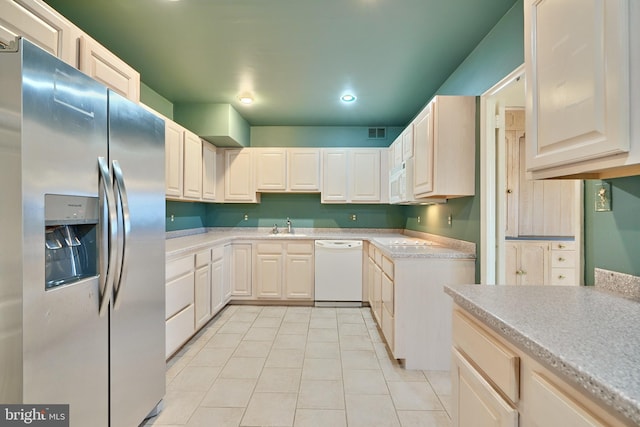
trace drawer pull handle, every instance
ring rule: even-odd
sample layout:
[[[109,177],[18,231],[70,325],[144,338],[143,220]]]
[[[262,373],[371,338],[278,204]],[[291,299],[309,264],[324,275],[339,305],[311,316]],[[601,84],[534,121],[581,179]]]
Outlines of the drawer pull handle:
[[[563,275],[560,275],[559,274],[558,279],[562,280],[565,279],[565,276]]]
[[[559,244],[558,247],[560,249],[564,249],[566,246],[563,244]]]
[[[558,261],[563,262],[567,259],[564,259],[566,258],[560,257],[559,256]]]

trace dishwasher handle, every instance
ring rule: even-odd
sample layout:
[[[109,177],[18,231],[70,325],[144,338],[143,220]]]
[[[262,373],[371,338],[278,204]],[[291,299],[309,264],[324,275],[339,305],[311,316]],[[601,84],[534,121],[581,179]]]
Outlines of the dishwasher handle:
[[[318,248],[333,249],[356,249],[362,247],[363,243],[361,240],[316,240],[314,245]]]

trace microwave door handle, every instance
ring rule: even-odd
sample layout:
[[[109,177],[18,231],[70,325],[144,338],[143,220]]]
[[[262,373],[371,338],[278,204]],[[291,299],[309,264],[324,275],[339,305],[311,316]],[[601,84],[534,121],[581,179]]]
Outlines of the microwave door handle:
[[[112,163],[113,168],[114,190],[117,190],[116,202],[119,203],[120,208],[118,211],[122,216],[123,233],[119,233],[118,236],[119,250],[121,251],[120,264],[115,275],[114,294],[114,309],[118,310],[121,299],[122,289],[126,279],[128,268],[128,264],[127,247],[129,240],[131,229],[130,212],[127,193],[122,171],[118,161],[114,160]],[[119,237],[122,235],[122,239]]]
[[[113,190],[108,165],[104,157],[98,157],[99,175],[99,182],[100,188],[107,206],[106,216],[106,226],[108,229],[108,236],[105,242],[101,245],[108,253],[107,259],[106,272],[100,275],[101,279],[100,288],[101,292],[99,307],[99,315],[103,316],[108,309],[110,299],[113,289],[113,269],[115,268],[116,242],[118,230],[116,205],[114,200],[115,196]],[[103,220],[100,224],[105,224]],[[101,201],[103,200],[101,195]]]

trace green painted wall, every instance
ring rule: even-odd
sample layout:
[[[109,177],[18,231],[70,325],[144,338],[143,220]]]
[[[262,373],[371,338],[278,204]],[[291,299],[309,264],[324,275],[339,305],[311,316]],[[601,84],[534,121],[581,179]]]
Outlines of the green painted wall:
[[[388,147],[402,131],[403,127],[387,127],[387,138],[377,140],[368,138],[368,127],[342,127],[320,126],[252,126],[251,131],[251,147],[281,146],[288,147]]]
[[[634,275],[640,275],[640,176],[624,178],[606,180],[611,186],[611,198],[612,210],[607,212],[596,212],[594,208],[596,188],[601,181],[585,181],[584,235],[585,251],[585,284],[594,285],[594,268],[598,267]]]
[[[172,231],[206,227],[207,208],[207,204],[195,202],[166,201],[166,231]]]
[[[524,36],[523,1],[519,0],[442,85],[434,95],[481,95],[524,62]],[[476,243],[478,259],[477,266],[482,255],[480,249],[480,123],[480,107],[478,98],[476,105],[476,184],[475,196],[449,200],[447,204],[424,206],[410,206],[405,208],[406,222],[406,229],[426,232],[469,241]],[[480,269],[476,267],[476,282],[480,280]],[[448,225],[447,217],[452,215],[452,224]],[[421,216],[421,223],[417,222],[417,216]]]
[[[401,208],[397,206],[381,205],[356,205],[334,204],[320,204],[320,194],[276,194],[262,193],[261,204],[211,204],[207,205],[206,225],[220,227],[272,227],[275,223],[280,227],[284,227],[287,217],[291,218],[294,228],[402,228],[404,224],[404,218]],[[351,220],[351,214],[356,214],[356,221]],[[244,220],[244,214],[248,214],[248,220]]]
[[[173,111],[173,104],[168,100],[145,84],[141,82],[140,93],[140,98],[142,103],[150,107],[161,114],[168,118],[173,119],[174,112]]]

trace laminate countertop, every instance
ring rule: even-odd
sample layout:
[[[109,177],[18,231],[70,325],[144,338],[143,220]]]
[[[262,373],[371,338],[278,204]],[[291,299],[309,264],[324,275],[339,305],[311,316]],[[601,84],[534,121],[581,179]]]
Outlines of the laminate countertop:
[[[298,229],[293,233],[280,232],[276,235],[271,234],[269,228],[212,228],[206,232],[182,236],[167,238],[165,246],[167,258],[171,258],[211,246],[235,242],[263,240],[273,241],[290,240],[343,240],[347,239],[362,240],[367,240],[375,244],[385,254],[393,259],[404,258],[437,258],[460,259],[475,259],[475,244],[468,242],[424,233],[414,232],[403,233],[403,230],[376,229]],[[425,240],[433,244],[421,246],[407,246],[390,244],[390,240],[405,238]]]
[[[590,286],[507,286],[454,285],[445,287],[445,292],[451,296],[455,303],[468,311],[507,340],[556,373],[582,388],[585,392],[639,426],[640,423],[640,303]]]

